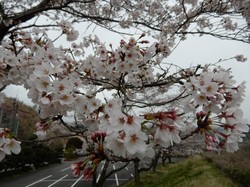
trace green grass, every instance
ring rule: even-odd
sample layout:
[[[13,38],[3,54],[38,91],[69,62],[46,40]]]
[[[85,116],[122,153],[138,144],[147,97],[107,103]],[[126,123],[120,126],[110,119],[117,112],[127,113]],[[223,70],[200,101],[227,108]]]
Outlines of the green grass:
[[[178,163],[158,167],[156,172],[152,172],[152,171],[141,173],[141,177],[142,185],[140,186],[147,187],[204,187],[238,187],[239,185],[235,183],[229,178],[224,176],[223,172],[219,171],[212,163],[207,161],[207,160],[200,156],[194,156]],[[134,187],[136,186],[133,181],[128,182],[121,187]]]
[[[242,186],[246,187],[250,187],[250,139],[249,139],[243,143],[240,148],[240,150],[234,153],[229,153],[223,152],[219,155],[211,152],[212,153],[204,153],[205,158],[206,158],[215,165],[216,165],[217,168],[221,170],[231,178],[239,182]]]

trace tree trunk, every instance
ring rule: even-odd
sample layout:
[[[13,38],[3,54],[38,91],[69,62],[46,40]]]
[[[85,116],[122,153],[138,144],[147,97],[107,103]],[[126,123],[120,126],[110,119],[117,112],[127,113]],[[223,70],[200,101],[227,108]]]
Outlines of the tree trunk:
[[[157,163],[158,165],[158,159],[160,158],[156,157],[153,161],[153,165],[152,170],[155,171],[156,171]]]
[[[172,163],[171,158],[171,156],[168,156],[168,162],[171,163]]]
[[[142,187],[143,185],[140,180],[139,165],[140,160],[139,159],[135,159],[134,162],[134,181],[137,187]]]
[[[155,156],[155,158],[151,161],[153,162],[152,165],[152,170],[155,171],[156,171],[156,166],[157,168],[158,161],[161,155],[161,150],[159,150],[159,151]]]
[[[164,155],[162,158],[162,165],[164,166],[166,161],[166,157]]]
[[[92,187],[98,187],[97,184],[96,179],[97,181],[97,176],[96,178],[97,174],[96,168],[93,174],[92,181]]]

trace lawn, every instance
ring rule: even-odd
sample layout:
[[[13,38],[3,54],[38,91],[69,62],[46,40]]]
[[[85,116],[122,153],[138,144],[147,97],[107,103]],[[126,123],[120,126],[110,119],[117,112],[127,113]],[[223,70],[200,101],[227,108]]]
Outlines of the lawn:
[[[178,163],[170,164],[165,165],[167,166],[159,166],[156,172],[152,172],[152,171],[141,173],[141,179],[142,183],[141,186],[146,187],[205,187],[238,187],[239,185],[228,177],[225,176],[223,172],[216,167],[212,162],[210,162],[200,155],[196,155]],[[121,187],[135,187],[134,181],[130,181]]]

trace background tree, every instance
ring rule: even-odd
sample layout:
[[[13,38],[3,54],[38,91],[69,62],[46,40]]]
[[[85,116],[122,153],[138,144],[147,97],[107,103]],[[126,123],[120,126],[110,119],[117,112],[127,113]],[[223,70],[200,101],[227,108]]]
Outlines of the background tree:
[[[23,140],[28,140],[30,136],[34,133],[35,129],[36,129],[34,125],[38,120],[39,122],[39,118],[35,109],[15,99],[6,97],[3,104],[1,106],[2,117],[0,127],[5,128],[10,128],[11,122],[14,114],[16,118],[18,123],[17,132],[17,137]],[[16,113],[13,112],[15,112],[13,108],[13,102],[16,102]]]

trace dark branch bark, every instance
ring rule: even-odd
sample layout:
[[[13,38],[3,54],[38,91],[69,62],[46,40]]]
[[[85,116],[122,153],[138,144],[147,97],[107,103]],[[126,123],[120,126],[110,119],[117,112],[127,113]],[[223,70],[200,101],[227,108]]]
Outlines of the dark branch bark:
[[[2,21],[0,24],[0,43],[1,43],[3,39],[6,35],[11,27],[12,26],[8,26],[8,28]]]
[[[199,129],[198,128],[196,129],[189,134],[183,137],[181,137],[181,140],[184,140],[190,137],[199,132]]]
[[[4,85],[0,88],[0,92],[4,90],[7,86],[8,85]]]
[[[39,13],[41,13],[48,10],[57,10],[61,9],[71,3],[71,1],[66,2],[66,3],[59,6],[53,6],[53,1],[49,0],[45,0],[41,2],[41,3],[34,7],[16,15],[8,17],[5,17],[0,24],[0,43],[3,39],[8,33],[11,28],[21,23],[23,23],[33,18]],[[12,20],[12,24],[9,24],[7,27],[6,24],[4,22],[10,20]]]

